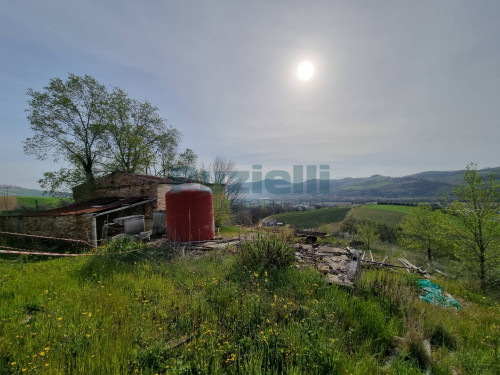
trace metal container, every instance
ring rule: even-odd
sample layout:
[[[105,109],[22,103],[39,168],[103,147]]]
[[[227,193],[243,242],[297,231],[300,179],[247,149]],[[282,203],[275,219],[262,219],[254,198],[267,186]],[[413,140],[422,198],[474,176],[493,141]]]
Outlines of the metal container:
[[[165,210],[159,210],[155,209],[154,211],[153,209],[153,235],[162,235],[166,233],[166,217]]]
[[[131,215],[133,216],[121,217],[114,219],[114,223],[119,225],[123,225],[125,234],[138,234],[145,230],[144,215]]]
[[[174,187],[165,194],[167,238],[171,241],[176,242],[184,242],[208,240],[215,237],[213,198],[211,189],[205,186],[198,184],[182,184]]]

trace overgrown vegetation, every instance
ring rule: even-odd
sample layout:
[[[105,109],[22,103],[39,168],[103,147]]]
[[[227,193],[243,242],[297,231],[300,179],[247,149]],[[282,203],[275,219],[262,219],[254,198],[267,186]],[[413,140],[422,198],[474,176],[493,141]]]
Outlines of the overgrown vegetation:
[[[0,367],[2,373],[61,373],[84,374],[92,373],[253,374],[269,373],[366,374],[391,373],[419,374],[428,367],[433,373],[450,374],[452,368],[461,373],[494,374],[498,368],[500,309],[497,302],[466,290],[457,282],[441,279],[437,280],[467,307],[463,311],[447,310],[421,302],[416,297],[416,278],[410,275],[383,271],[366,271],[355,293],[327,284],[321,274],[310,268],[266,267],[266,262],[244,263],[239,252],[234,256],[219,252],[200,258],[168,258],[171,248],[141,252],[85,258],[61,259],[27,263],[1,261],[0,288]],[[288,246],[279,239],[261,239],[248,245],[255,252],[286,254]],[[424,339],[431,341],[432,358],[428,357],[422,347]],[[126,243],[109,244],[107,251],[121,249]]]

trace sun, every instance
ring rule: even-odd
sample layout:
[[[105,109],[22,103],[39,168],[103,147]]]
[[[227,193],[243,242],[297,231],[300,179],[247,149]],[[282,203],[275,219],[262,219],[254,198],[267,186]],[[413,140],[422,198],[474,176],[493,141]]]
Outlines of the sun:
[[[309,61],[302,61],[298,66],[297,71],[297,75],[299,79],[303,81],[307,81],[311,79],[314,75],[315,68],[314,67],[313,63]]]

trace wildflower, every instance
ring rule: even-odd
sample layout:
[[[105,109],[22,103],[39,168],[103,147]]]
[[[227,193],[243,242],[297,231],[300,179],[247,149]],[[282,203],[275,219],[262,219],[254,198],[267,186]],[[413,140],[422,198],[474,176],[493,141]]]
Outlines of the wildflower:
[[[88,314],[89,319],[91,316],[92,318],[92,314],[90,311]]]
[[[46,362],[44,366],[47,367],[50,365],[47,363]]]
[[[16,362],[11,362],[12,367],[13,366],[16,365]]]
[[[45,351],[49,351],[50,349],[50,347],[45,347],[44,349]]]
[[[254,277],[258,278],[259,276],[257,272],[254,272]]]
[[[45,352],[43,351],[39,353],[41,357],[42,356],[45,356]]]
[[[58,317],[57,320],[60,321],[62,320],[62,317]]]

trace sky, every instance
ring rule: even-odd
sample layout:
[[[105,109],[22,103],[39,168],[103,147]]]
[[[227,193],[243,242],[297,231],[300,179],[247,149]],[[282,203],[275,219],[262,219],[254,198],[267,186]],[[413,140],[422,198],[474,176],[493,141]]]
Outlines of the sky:
[[[500,1],[301,1],[255,0],[251,1],[89,0],[0,0],[0,183],[35,188],[44,171],[56,171],[62,166],[50,160],[41,161],[23,153],[22,141],[32,135],[26,116],[28,89],[42,90],[52,78],[66,79],[69,74],[90,75],[109,87],[119,87],[135,99],[148,101],[157,106],[162,117],[183,133],[182,148],[192,148],[199,156],[199,161],[208,164],[216,155],[233,160],[240,170],[251,171],[254,164],[262,165],[263,170],[292,170],[294,165],[328,165],[331,178],[360,177],[376,174],[399,176],[430,170],[461,170],[471,161],[479,162],[479,168],[500,166]],[[296,72],[299,62],[310,60],[315,65],[315,74],[310,81],[299,81]]]

